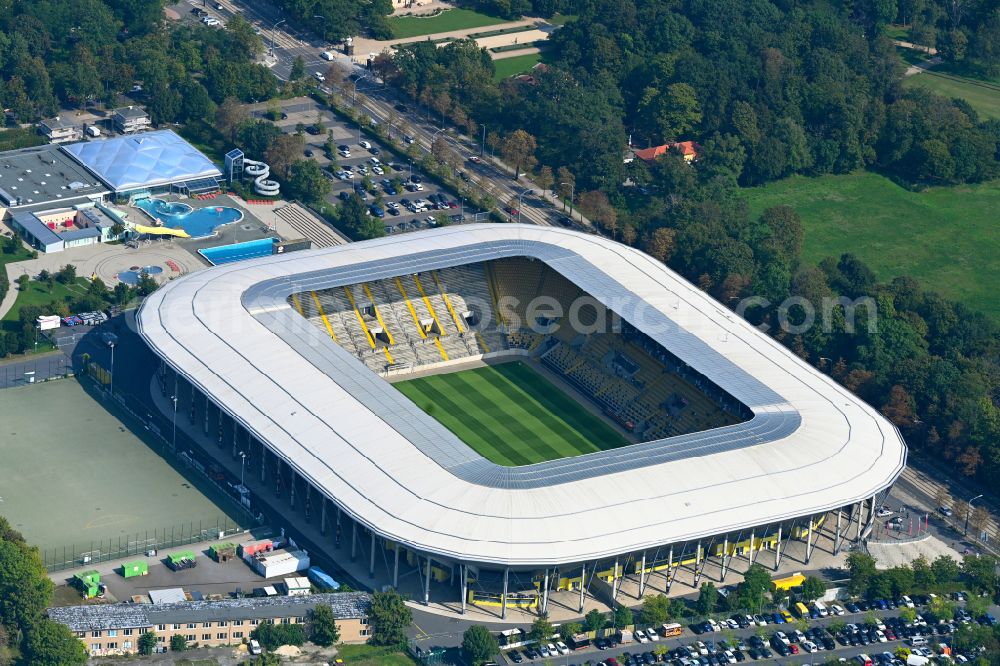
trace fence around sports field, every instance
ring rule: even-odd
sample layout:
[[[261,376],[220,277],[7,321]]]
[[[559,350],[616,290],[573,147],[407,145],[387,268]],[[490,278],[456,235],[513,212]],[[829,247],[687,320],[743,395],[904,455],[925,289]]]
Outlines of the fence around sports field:
[[[203,521],[186,523],[139,533],[123,535],[115,538],[41,550],[44,567],[50,572],[58,571],[105,562],[116,561],[134,556],[145,556],[149,552],[202,542],[217,542],[231,536],[245,532],[245,528],[226,517],[212,523]]]

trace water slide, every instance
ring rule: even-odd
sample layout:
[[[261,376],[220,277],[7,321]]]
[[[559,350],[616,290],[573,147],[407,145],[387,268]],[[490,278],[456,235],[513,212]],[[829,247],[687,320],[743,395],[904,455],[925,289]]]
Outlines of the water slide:
[[[269,165],[263,162],[244,158],[244,172],[254,179],[254,189],[256,193],[265,196],[278,196],[281,187],[277,181],[269,179]]]
[[[136,224],[133,227],[135,232],[144,234],[157,235],[168,235],[183,238],[190,238],[190,235],[182,229],[176,229],[163,226],[148,226]]]

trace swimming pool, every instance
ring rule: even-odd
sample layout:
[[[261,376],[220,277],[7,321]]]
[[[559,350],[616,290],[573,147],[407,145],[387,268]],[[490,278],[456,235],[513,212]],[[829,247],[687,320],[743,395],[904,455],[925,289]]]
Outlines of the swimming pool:
[[[196,209],[184,203],[178,202],[170,202],[160,199],[150,198],[136,200],[134,205],[146,212],[152,217],[159,220],[168,228],[182,229],[193,237],[203,237],[212,235],[217,227],[241,220],[244,214],[237,209],[230,207],[212,206]]]
[[[159,274],[163,272],[163,268],[159,266],[152,265],[141,267],[133,267],[128,270],[121,271],[117,275],[119,280],[129,285],[134,286],[138,284],[141,273],[145,273],[151,276]]]
[[[274,239],[267,238],[201,249],[197,251],[213,265],[217,265],[267,256],[273,254]]]

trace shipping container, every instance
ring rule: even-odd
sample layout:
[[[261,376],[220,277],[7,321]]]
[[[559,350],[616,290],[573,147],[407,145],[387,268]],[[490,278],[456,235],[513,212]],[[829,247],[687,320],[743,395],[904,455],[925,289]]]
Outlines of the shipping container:
[[[212,545],[209,550],[210,556],[218,562],[225,562],[236,557],[236,545],[230,542],[217,544]]]
[[[308,569],[307,574],[309,580],[324,592],[336,591],[340,588],[340,584],[319,567],[313,566]]]
[[[127,579],[137,576],[143,576],[148,574],[148,563],[144,560],[136,560],[122,563],[123,577]]]
[[[75,575],[73,579],[73,585],[80,590],[84,598],[88,599],[96,597],[103,593],[103,587],[100,582],[100,574],[95,570],[89,570]]]
[[[261,575],[266,578],[284,576],[308,569],[310,565],[308,554],[303,551],[282,551],[265,555],[259,555],[253,559],[253,568]]]
[[[182,551],[169,556],[168,555],[167,564],[172,570],[176,571],[196,567],[196,554],[192,551]]]
[[[241,544],[239,548],[239,555],[245,559],[251,556],[255,556],[259,553],[272,551],[274,547],[272,539],[261,539],[263,540],[253,541]]]

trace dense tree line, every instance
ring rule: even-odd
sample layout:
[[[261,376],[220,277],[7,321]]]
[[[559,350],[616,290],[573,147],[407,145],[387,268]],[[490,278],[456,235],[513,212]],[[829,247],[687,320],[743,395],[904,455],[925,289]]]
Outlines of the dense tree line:
[[[936,48],[949,64],[961,66],[971,72],[994,77],[1000,74],[1000,6],[992,0],[899,0],[898,5],[897,22],[909,27],[909,36],[914,43]]]
[[[392,0],[276,0],[275,4],[284,10],[286,15],[293,24],[320,35],[325,39],[334,41],[366,32],[376,39],[388,39],[392,37],[391,30],[386,20],[393,10]]]
[[[0,665],[15,663],[37,665],[66,666],[74,664],[84,664],[87,660],[85,648],[67,627],[42,617],[52,596],[53,584],[44,568],[37,548],[28,544],[17,530],[13,529],[6,519],[0,516]]]
[[[238,15],[229,21],[225,29],[215,29],[199,24],[170,27],[163,22],[163,0],[43,0],[39,2],[0,3],[0,105],[11,111],[20,123],[55,114],[62,107],[78,107],[99,100],[113,105],[120,94],[131,91],[135,83],[143,87],[138,96],[147,103],[153,123],[200,120],[213,113],[214,105],[229,96],[246,101],[267,99],[276,93],[276,81],[268,69],[253,62],[262,49],[262,41],[248,22]]]

